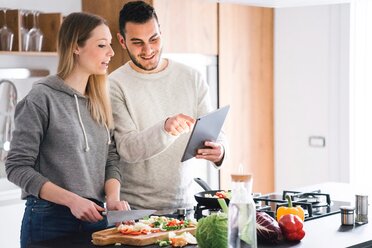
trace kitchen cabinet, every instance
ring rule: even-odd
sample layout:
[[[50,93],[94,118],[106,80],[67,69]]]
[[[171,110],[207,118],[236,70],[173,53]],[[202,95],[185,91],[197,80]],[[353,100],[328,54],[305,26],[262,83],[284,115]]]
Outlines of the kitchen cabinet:
[[[25,206],[25,201],[21,199],[21,191],[18,187],[11,183],[5,178],[0,178],[0,210],[3,214],[0,226],[0,232],[3,233],[3,237],[1,241],[2,247],[19,247],[19,239],[21,224],[22,219]]]
[[[350,67],[359,69],[364,67],[352,65],[352,61],[350,27],[360,27],[356,24],[351,25],[349,18],[350,6],[346,4],[335,5],[276,9],[275,14],[275,86],[274,105],[275,119],[274,123],[275,143],[275,189],[279,190],[327,181],[350,182],[350,160],[349,155],[352,150],[360,151],[360,149],[350,149],[349,131],[364,129],[349,126],[349,121],[358,119],[350,112],[349,99],[355,94],[350,83],[351,78]],[[355,88],[362,90],[365,96],[366,88],[362,86]],[[323,139],[324,143],[317,144],[312,141]],[[365,121],[366,114],[363,114],[363,125],[369,126]],[[367,164],[363,158],[361,164]],[[358,82],[364,81],[358,78]]]
[[[168,53],[199,53],[213,55],[217,55],[217,3],[210,2],[206,1],[192,0],[185,1],[181,0],[151,0],[146,2],[153,5],[157,12],[164,44],[163,52]],[[115,35],[119,32],[118,21],[119,13],[122,7],[129,0],[111,0],[109,4],[104,0],[82,0],[82,10],[102,16],[108,21],[113,37],[112,44],[115,54],[110,63],[109,72],[113,71],[124,63],[129,60],[127,53],[120,45]]]
[[[238,172],[239,163],[243,165],[245,172],[253,173],[253,191],[265,193],[274,191],[273,118],[273,29],[273,9],[221,3],[219,7],[219,93],[220,106],[230,104],[231,108],[225,126],[225,130],[228,135],[231,153],[227,165],[221,168],[221,188],[229,189],[230,174]]]

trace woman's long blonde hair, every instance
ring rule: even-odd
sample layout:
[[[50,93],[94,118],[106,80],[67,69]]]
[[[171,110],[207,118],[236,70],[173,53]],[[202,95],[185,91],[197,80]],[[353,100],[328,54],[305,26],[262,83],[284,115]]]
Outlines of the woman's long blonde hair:
[[[58,36],[58,48],[59,60],[57,74],[60,78],[64,79],[71,74],[76,62],[74,52],[76,46],[83,47],[87,39],[89,39],[93,30],[98,26],[103,24],[107,25],[107,21],[98,16],[92,14],[82,13],[73,13],[68,15],[64,20],[61,26]],[[86,94],[88,99],[88,105],[92,118],[100,124],[106,124],[108,128],[113,128],[113,124],[112,111],[108,92],[107,79],[107,75],[96,75],[94,74],[89,76],[86,90]]]

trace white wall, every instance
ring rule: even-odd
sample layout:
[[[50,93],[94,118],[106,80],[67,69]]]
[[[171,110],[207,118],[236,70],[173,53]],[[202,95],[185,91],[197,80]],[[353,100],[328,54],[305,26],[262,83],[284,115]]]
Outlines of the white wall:
[[[64,1],[56,0],[0,0],[0,7],[12,8],[13,9],[18,9],[37,10],[45,12],[58,12],[66,15],[72,12],[81,11],[81,1],[75,0],[62,0]]]
[[[348,181],[349,176],[348,167],[348,108],[349,28],[349,4],[309,7],[275,9],[275,79],[274,99],[275,122],[274,126],[275,134],[275,190],[280,190],[329,181]],[[309,139],[312,135],[324,138],[326,146],[318,147],[309,145]]]
[[[351,115],[350,122],[350,152],[351,182],[355,185],[357,192],[368,193],[372,193],[372,183],[371,179],[372,169],[372,115],[372,31],[371,27],[372,19],[372,1],[368,0],[355,0],[351,5],[351,52],[350,69],[351,73],[350,78],[350,111]]]

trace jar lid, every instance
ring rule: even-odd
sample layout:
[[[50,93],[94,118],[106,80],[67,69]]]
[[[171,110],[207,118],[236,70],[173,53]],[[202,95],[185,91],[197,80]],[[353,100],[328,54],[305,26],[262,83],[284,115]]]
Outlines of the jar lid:
[[[356,207],[350,206],[340,206],[341,213],[342,212],[347,213],[354,212],[355,208]]]
[[[246,182],[251,180],[252,179],[252,175],[250,174],[232,174],[231,177],[232,181],[237,182]]]

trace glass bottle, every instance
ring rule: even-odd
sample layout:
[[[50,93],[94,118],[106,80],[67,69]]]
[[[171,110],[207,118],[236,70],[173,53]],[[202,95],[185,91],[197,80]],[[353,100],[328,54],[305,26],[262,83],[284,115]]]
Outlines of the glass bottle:
[[[257,248],[256,219],[256,208],[251,194],[252,182],[252,175],[231,175],[232,179],[232,197],[229,206],[228,231],[228,248]]]

